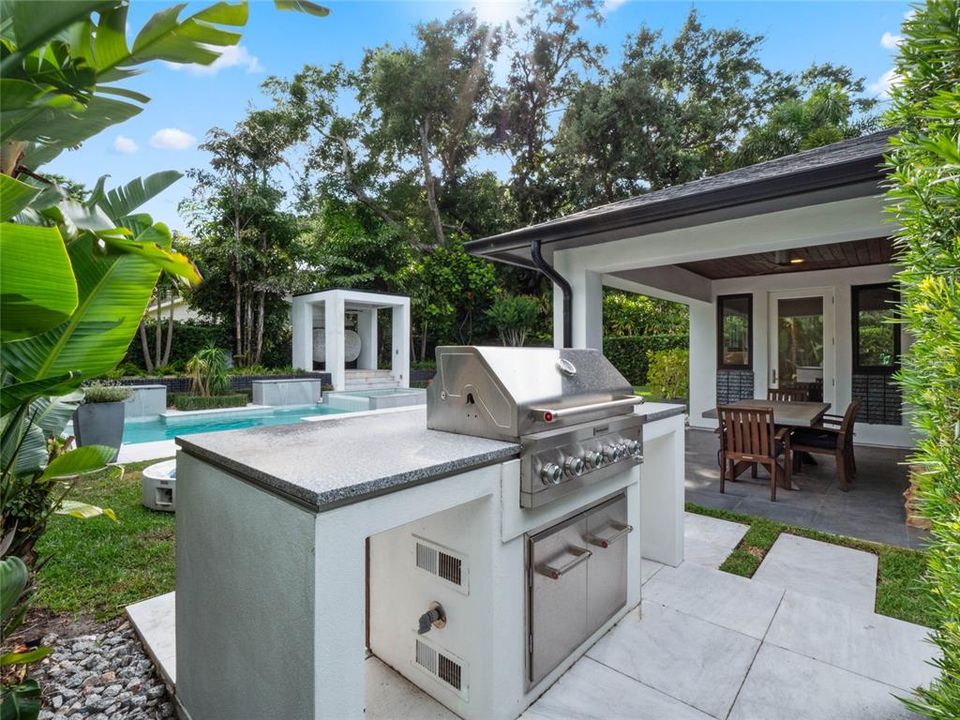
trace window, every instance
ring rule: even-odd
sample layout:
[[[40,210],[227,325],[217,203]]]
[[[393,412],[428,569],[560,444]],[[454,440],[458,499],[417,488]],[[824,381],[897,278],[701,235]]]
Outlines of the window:
[[[718,367],[722,369],[747,369],[752,367],[752,341],[753,329],[752,306],[752,294],[718,296]]]
[[[898,368],[901,350],[900,331],[899,325],[891,322],[896,316],[896,308],[899,301],[899,293],[893,285],[889,284],[854,286],[852,290],[853,356],[854,372],[881,373],[892,373]]]

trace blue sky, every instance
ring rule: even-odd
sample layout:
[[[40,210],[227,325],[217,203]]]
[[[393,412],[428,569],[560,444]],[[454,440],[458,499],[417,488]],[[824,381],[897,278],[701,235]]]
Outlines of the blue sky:
[[[66,152],[44,169],[93,185],[101,174],[111,175],[108,188],[148,173],[169,169],[183,170],[206,165],[206,156],[195,147],[211,126],[232,127],[250,106],[266,104],[258,86],[269,75],[289,76],[306,63],[324,65],[339,61],[356,68],[366,48],[386,43],[401,45],[410,42],[416,22],[447,17],[457,8],[476,7],[481,17],[497,23],[510,17],[519,5],[506,2],[466,1],[326,2],[332,12],[326,19],[275,11],[271,2],[252,2],[250,19],[240,44],[213,68],[173,68],[155,62],[145,73],[125,84],[153,98],[141,114],[87,142],[81,152]],[[881,94],[895,54],[896,35],[910,4],[902,2],[654,2],[607,0],[605,24],[587,28],[583,32],[591,41],[604,43],[610,49],[609,63],[618,62],[623,40],[645,23],[672,38],[692,6],[697,7],[705,24],[720,27],[734,26],[766,36],[761,58],[770,67],[796,72],[815,62],[846,64],[867,78],[873,92]],[[185,229],[175,207],[189,192],[189,180],[183,179],[144,209],[176,229]],[[153,13],[172,3],[133,0],[130,16],[131,34],[137,31]],[[490,167],[507,167],[505,160],[487,160]],[[191,3],[185,15],[207,4]]]

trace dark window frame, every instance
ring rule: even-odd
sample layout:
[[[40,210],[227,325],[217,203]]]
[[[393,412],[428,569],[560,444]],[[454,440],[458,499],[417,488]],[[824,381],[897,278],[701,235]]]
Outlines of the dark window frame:
[[[860,349],[859,334],[860,330],[859,315],[859,296],[862,291],[881,289],[892,291],[897,297],[897,303],[900,303],[901,295],[897,283],[892,282],[875,283],[851,286],[851,345],[853,373],[858,374],[885,375],[891,375],[899,370],[901,362],[902,346],[900,327],[894,326],[894,363],[888,366],[880,365],[860,365]]]
[[[736,294],[722,295],[717,296],[716,336],[717,342],[717,368],[723,370],[752,370],[754,366],[754,326],[753,293],[740,293]],[[746,364],[731,364],[723,362],[724,351],[723,342],[723,317],[724,305],[726,301],[743,300],[747,300],[748,336],[749,350]]]

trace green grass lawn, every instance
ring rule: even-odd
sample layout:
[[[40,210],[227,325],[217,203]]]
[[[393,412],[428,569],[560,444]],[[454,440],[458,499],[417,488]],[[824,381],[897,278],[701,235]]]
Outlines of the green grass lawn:
[[[36,605],[51,612],[92,615],[99,620],[111,619],[121,614],[125,605],[174,589],[175,567],[175,515],[149,510],[141,504],[140,470],[155,461],[127,465],[121,479],[116,472],[97,473],[78,482],[70,498],[110,508],[116,512],[118,523],[102,517],[83,520],[61,516],[52,517],[47,531],[38,544],[38,552],[50,558],[39,574]]]
[[[707,508],[688,503],[686,509],[691,512],[750,525],[749,529],[739,544],[719,568],[724,571],[751,578],[781,532],[869,552],[878,556],[877,594],[875,611],[880,614],[931,627],[936,623],[932,595],[923,580],[926,564],[926,554],[922,551],[870,542],[789,525],[763,518],[722,510]]]
[[[50,559],[39,574],[38,606],[50,612],[93,616],[100,621],[120,615],[127,604],[175,589],[175,520],[173,514],[151,511],[141,505],[140,469],[156,461],[126,465],[122,479],[111,473],[99,473],[77,483],[72,498],[114,509],[119,521],[115,523],[104,517],[82,520],[55,515],[37,549]],[[931,595],[921,581],[925,567],[924,552],[863,541],[795,527],[761,518],[687,504],[689,511],[746,524],[751,528],[720,569],[750,578],[781,531],[875,553],[879,559],[876,612],[923,625],[933,625]]]

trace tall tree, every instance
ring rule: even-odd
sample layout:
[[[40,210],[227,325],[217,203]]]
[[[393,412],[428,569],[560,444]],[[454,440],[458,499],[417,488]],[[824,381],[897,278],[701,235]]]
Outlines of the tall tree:
[[[510,186],[515,199],[520,223],[527,224],[548,218],[555,213],[556,184],[546,172],[546,159],[551,150],[556,115],[574,95],[590,72],[601,72],[606,48],[598,44],[592,45],[580,36],[580,25],[585,21],[599,23],[603,20],[597,0],[531,0],[518,22],[519,31],[511,33],[508,39],[511,55],[510,68],[505,87],[501,88],[497,102],[486,120],[491,127],[494,146],[510,155],[512,162]]]

